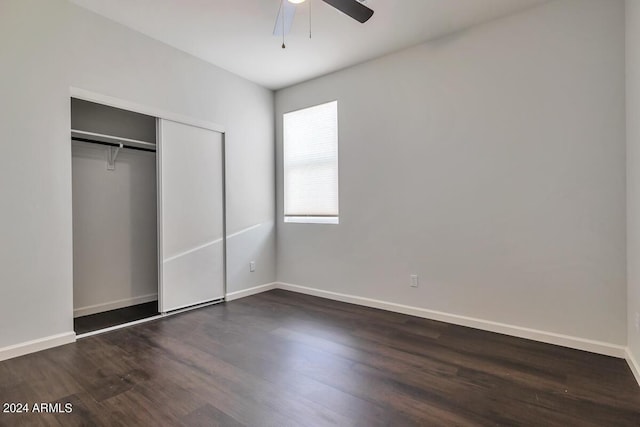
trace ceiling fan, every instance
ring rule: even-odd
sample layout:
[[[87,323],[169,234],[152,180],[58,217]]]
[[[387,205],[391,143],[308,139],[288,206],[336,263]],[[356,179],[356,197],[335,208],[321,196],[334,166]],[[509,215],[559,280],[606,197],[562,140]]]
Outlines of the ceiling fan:
[[[364,0],[321,0],[340,11],[361,23],[367,22],[375,12],[363,4]],[[281,0],[281,4],[276,21],[273,34],[277,36],[283,36],[289,33],[292,25],[296,9],[296,5],[304,2],[306,0]],[[283,48],[285,47],[283,42]]]

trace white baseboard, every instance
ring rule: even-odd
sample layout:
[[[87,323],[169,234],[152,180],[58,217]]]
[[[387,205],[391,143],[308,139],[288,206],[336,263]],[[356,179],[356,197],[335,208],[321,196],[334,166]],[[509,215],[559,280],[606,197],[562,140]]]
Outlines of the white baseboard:
[[[225,299],[227,302],[235,300],[257,294],[271,290],[277,288],[277,283],[270,283],[262,285],[238,291],[227,293]]]
[[[537,341],[566,347],[615,357],[624,359],[627,355],[626,347],[609,343],[538,330],[453,314],[361,297],[322,290],[303,286],[284,283],[277,283],[276,288],[358,305],[390,311],[448,323]]]
[[[66,332],[68,333],[59,334],[46,337],[6,347],[0,349],[0,361],[6,360],[58,346],[76,342],[76,334],[73,332]]]
[[[640,365],[628,348],[626,350],[626,356],[625,358],[635,378],[639,385],[640,387]]]
[[[158,299],[158,293],[154,293],[136,297],[128,298],[94,305],[76,308],[74,310],[74,318],[103,312],[136,305],[154,301]]]

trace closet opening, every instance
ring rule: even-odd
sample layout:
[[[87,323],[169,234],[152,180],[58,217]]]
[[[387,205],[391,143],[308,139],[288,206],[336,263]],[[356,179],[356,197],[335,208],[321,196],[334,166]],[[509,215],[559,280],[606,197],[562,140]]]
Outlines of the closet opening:
[[[71,104],[73,233],[73,290],[74,330],[79,335],[159,315],[158,300],[159,288],[157,154],[157,119],[151,116],[73,98]]]

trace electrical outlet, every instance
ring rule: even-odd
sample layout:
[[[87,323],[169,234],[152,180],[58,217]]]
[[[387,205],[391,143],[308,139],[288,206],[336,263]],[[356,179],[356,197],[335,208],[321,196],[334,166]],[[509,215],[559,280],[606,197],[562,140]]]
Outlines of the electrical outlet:
[[[250,272],[255,272],[256,266],[256,265],[255,261],[251,261],[250,264],[249,269],[250,267]]]
[[[410,286],[414,288],[417,288],[419,285],[418,275],[411,275],[410,278]]]
[[[635,315],[635,327],[637,332],[640,332],[640,313],[638,312],[636,312]]]

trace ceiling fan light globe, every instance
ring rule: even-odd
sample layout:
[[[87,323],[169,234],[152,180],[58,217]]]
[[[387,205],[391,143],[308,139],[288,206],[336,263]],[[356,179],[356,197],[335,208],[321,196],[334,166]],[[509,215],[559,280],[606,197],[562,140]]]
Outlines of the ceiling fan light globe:
[[[295,4],[299,4],[304,2],[306,0],[288,0],[290,3]]]

